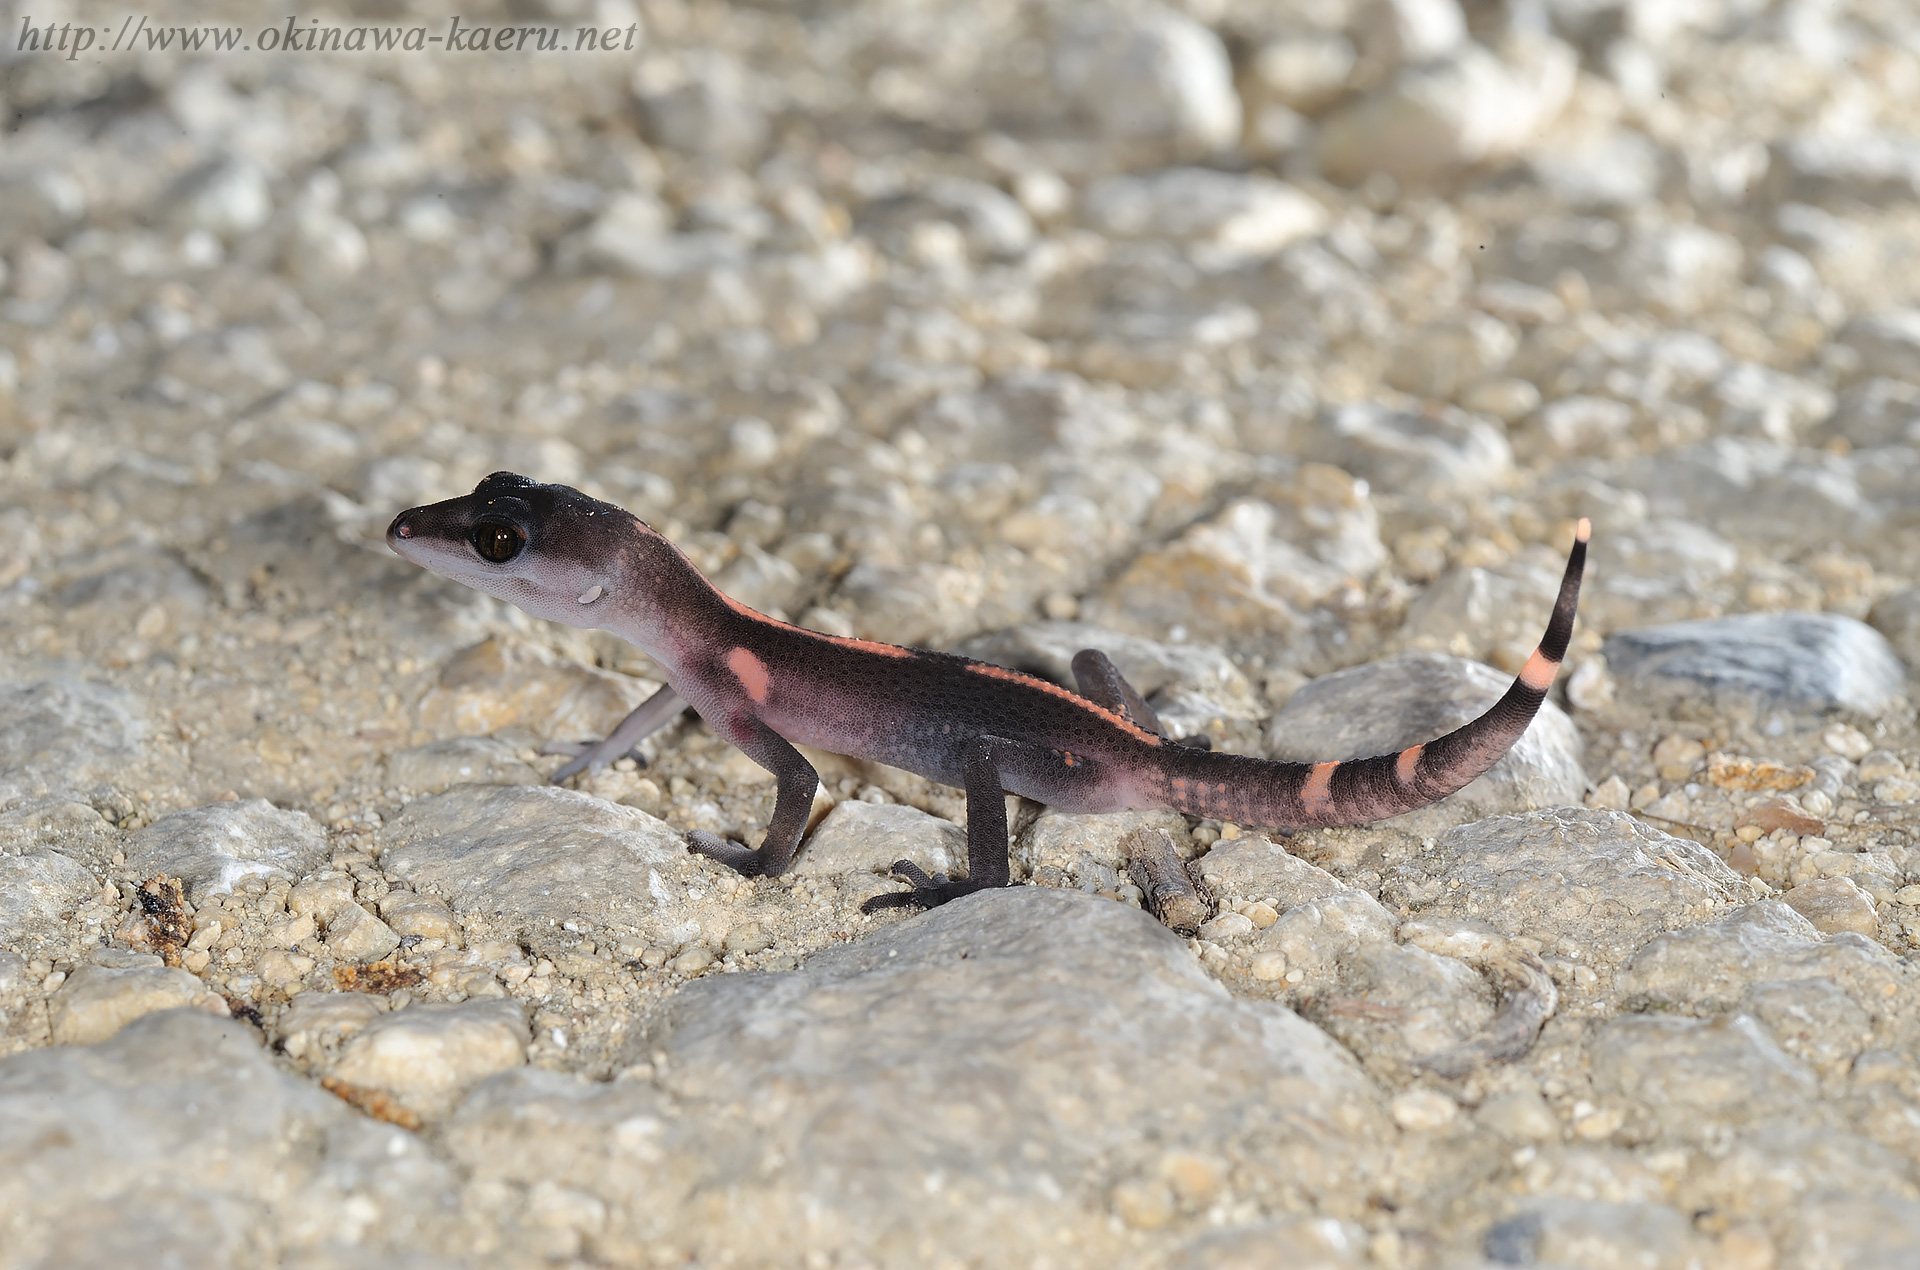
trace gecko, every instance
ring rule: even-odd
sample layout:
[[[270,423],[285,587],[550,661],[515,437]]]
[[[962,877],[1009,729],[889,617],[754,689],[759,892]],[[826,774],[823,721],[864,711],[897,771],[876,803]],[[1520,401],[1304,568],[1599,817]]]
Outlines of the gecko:
[[[1166,736],[1153,710],[1100,650],[1083,649],[1070,661],[1078,692],[1022,672],[958,655],[818,632],[771,618],[722,593],[668,539],[627,511],[566,486],[499,471],[483,479],[470,494],[400,512],[386,532],[390,548],[410,561],[556,623],[611,632],[642,649],[664,672],[665,683],[600,742],[586,746],[551,778],[556,782],[615,761],[688,707],[776,779],[775,807],[758,849],[697,829],[686,831],[688,849],[747,876],[777,877],[790,865],[806,829],[820,777],[796,745],[884,763],[965,791],[968,873],[962,879],[927,873],[908,860],[892,867],[911,889],[869,898],[864,909],[938,905],[979,890],[1011,885],[1006,793],[1077,813],[1162,809],[1281,830],[1368,823],[1431,805],[1485,772],[1519,739],[1548,695],[1571,638],[1591,526],[1581,518],[1545,634],[1504,695],[1484,713],[1449,733],[1393,754],[1313,763],[1280,762],[1184,744]]]

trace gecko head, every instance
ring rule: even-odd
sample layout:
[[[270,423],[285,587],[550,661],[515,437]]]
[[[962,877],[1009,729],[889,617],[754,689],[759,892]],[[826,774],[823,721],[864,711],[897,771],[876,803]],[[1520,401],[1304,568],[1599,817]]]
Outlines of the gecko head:
[[[598,602],[617,586],[623,545],[638,522],[630,513],[563,485],[539,483],[514,473],[500,471],[483,479],[471,494],[404,511],[388,526],[387,543],[397,554],[432,571],[509,602],[534,615],[579,627],[597,627],[610,606]]]

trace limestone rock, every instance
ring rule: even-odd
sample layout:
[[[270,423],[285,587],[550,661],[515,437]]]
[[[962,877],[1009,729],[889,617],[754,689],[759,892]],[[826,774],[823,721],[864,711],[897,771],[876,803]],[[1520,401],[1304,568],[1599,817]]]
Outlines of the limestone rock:
[[[1647,827],[1622,813],[1563,808],[1526,814],[1497,816],[1448,830],[1416,860],[1391,870],[1382,890],[1388,905],[1404,905],[1418,914],[1477,918],[1510,936],[1525,936],[1575,953],[1580,959],[1603,967],[1618,964],[1663,932],[1698,923],[1747,890],[1743,881],[1706,848]]]
[[[1653,704],[1731,699],[1810,715],[1841,708],[1877,715],[1888,709],[1905,689],[1905,668],[1881,634],[1856,619],[1825,613],[1752,614],[1675,623],[1614,634],[1602,648],[1621,687]]]
[[[330,1075],[357,1088],[381,1090],[423,1116],[441,1115],[472,1085],[499,1072],[520,1066],[526,1061],[527,1022],[518,1002],[496,998],[446,1005],[417,1005],[373,1018],[347,1042]]]
[[[150,964],[114,968],[91,964],[77,968],[50,1001],[52,1035],[58,1045],[89,1045],[107,1039],[133,1020],[150,1013],[188,1006],[209,994],[204,984],[188,971],[163,967],[157,957],[146,958]]]
[[[848,801],[837,804],[804,842],[791,871],[806,877],[864,871],[887,874],[896,860],[909,859],[929,873],[964,874],[967,855],[964,829],[909,806]]]
[[[0,686],[0,800],[53,790],[85,789],[131,758],[147,733],[137,700],[124,691],[70,678],[60,678]]]
[[[1505,62],[1481,46],[1468,43],[1448,57],[1408,68],[1373,93],[1330,116],[1320,138],[1319,157],[1323,170],[1340,182],[1354,182],[1377,170],[1407,182],[1430,181],[1483,162],[1510,157],[1522,151],[1563,108],[1572,86],[1576,61],[1571,49],[1550,41],[1538,46],[1519,64]]]
[[[24,956],[38,956],[44,951],[63,951],[73,940],[72,922],[76,910],[89,899],[99,896],[101,885],[98,879],[81,864],[57,852],[41,851],[20,855],[0,856],[0,945]]]
[[[356,964],[378,961],[399,946],[400,939],[393,929],[358,904],[349,902],[338,907],[328,918],[326,930],[326,944],[337,960],[350,964]]]
[[[1868,622],[1886,638],[1898,657],[1909,667],[1920,666],[1920,588],[1907,588],[1888,595],[1877,602],[1868,617]]]
[[[231,894],[236,884],[250,878],[294,880],[310,871],[326,857],[329,845],[321,829],[306,813],[277,808],[262,798],[231,802],[217,802],[167,815],[131,836],[126,845],[127,865],[143,878],[158,874],[180,878],[189,900],[197,904],[214,894]]]
[[[915,1259],[922,1244],[985,1249],[995,1261],[1024,1261],[1072,1231],[1077,1255],[1091,1262],[1124,1254],[1113,1214],[1140,1211],[1126,1199],[1168,1190],[1167,1213],[1217,1194],[1220,1161],[1232,1158],[1236,1189],[1285,1185],[1329,1216],[1359,1213],[1356,1180],[1370,1174],[1386,1124],[1377,1096],[1345,1051],[1283,1009],[1229,998],[1199,969],[1181,941],[1140,911],[1089,897],[1030,887],[973,895],[811,960],[798,973],[713,976],[675,996],[656,1030],[633,1045],[654,1079],[591,1086],[533,1071],[499,1076],[470,1095],[445,1128],[454,1158],[483,1178],[559,1184],[600,1198],[608,1213],[601,1248],[663,1248],[703,1260],[722,1240],[739,1255],[778,1260],[803,1243],[831,1255],[845,1247],[882,1262]],[[1177,1100],[1137,1096],[1170,1070],[1184,1073]],[[761,1166],[777,1150],[782,1167]]]
[[[1737,1123],[1794,1112],[1816,1087],[1815,1077],[1803,1064],[1782,1050],[1763,1026],[1749,1015],[1734,1015],[1710,1022],[1676,1017],[1628,1016],[1605,1023],[1591,1045],[1596,1092],[1634,1104],[1662,1129],[1678,1136],[1697,1136],[1711,1123]]]
[[[1820,979],[1841,985],[1862,1008],[1873,1014],[1894,996],[1905,977],[1899,963],[1877,944],[1858,935],[1842,933],[1826,940],[1805,917],[1776,899],[1736,908],[1706,923],[1663,935],[1641,947],[1624,969],[1617,986],[1624,1002],[1717,1012],[1737,1007],[1755,984]]]
[[[1088,190],[1083,204],[1089,220],[1106,234],[1118,238],[1172,238],[1204,249],[1203,261],[1222,265],[1268,256],[1301,239],[1320,233],[1326,223],[1326,213],[1314,199],[1292,186],[1266,176],[1233,174],[1198,168],[1173,168],[1148,176],[1114,176],[1098,182]]]
[[[1434,653],[1414,653],[1324,676],[1297,690],[1267,728],[1268,754],[1284,761],[1322,761],[1396,752],[1410,745],[1427,742],[1478,716],[1505,692],[1512,679],[1486,666]],[[1586,787],[1579,737],[1566,713],[1549,701],[1513,748],[1492,769],[1440,803],[1398,819],[1413,832],[1428,833],[1489,815],[1579,803]]]
[[[382,1260],[404,1248],[461,1248],[454,1177],[407,1133],[370,1120],[275,1065],[246,1025],[190,1009],[145,1015],[100,1045],[43,1050],[0,1059],[0,1204],[11,1220],[5,1256],[8,1265],[104,1265],[153,1258],[185,1265],[236,1266],[312,1254]]]
[[[475,736],[518,724],[545,738],[563,740],[600,739],[650,694],[651,685],[636,679],[565,661],[543,647],[519,638],[495,636],[456,655],[444,668],[436,685],[419,703],[420,725],[449,736]]]
[[[440,895],[468,926],[475,917],[497,937],[527,938],[539,948],[565,935],[561,923],[636,930],[671,948],[700,932],[685,906],[686,879],[693,869],[683,836],[641,811],[550,786],[471,786],[413,803],[383,830],[383,866],[419,891]]]
[[[1669,1206],[1644,1202],[1623,1203],[1560,1197],[1530,1199],[1519,1214],[1495,1225],[1485,1235],[1484,1248],[1489,1260],[1499,1264],[1676,1266],[1695,1263],[1701,1258],[1703,1240],[1696,1236],[1689,1217]]]
[[[423,793],[437,793],[459,784],[496,784],[529,785],[544,783],[544,777],[503,743],[488,737],[460,737],[432,742],[393,754],[388,760],[388,776],[396,788]]]
[[[761,96],[764,84],[732,56],[715,50],[697,49],[673,59],[679,74],[664,82],[636,81],[642,114],[652,136],[664,145],[695,155],[742,162],[750,160],[764,145],[770,128]]]
[[[1060,25],[1052,51],[1052,77],[1062,97],[1103,135],[1116,141],[1160,143],[1179,149],[1211,150],[1223,147],[1239,137],[1241,110],[1227,53],[1217,36],[1184,14],[1152,4],[1122,7],[1085,4],[1070,11]]]
[[[1380,488],[1410,494],[1452,498],[1500,486],[1512,475],[1512,451],[1501,431],[1486,420],[1451,409],[1418,414],[1362,403],[1338,408],[1321,418],[1306,439],[1305,454],[1342,468]]]

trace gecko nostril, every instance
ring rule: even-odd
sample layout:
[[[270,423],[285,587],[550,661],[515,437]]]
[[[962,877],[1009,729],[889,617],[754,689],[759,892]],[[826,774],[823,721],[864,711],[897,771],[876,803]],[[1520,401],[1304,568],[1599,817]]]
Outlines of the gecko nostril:
[[[411,538],[413,531],[409,523],[402,522],[395,526],[395,535],[401,538]]]

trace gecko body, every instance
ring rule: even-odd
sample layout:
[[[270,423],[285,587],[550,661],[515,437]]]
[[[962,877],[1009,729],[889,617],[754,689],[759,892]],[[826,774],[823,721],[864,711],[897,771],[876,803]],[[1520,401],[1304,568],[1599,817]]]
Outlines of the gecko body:
[[[966,791],[969,873],[963,880],[926,875],[908,861],[894,867],[913,889],[869,900],[869,908],[933,904],[1010,881],[1004,794],[1010,792],[1076,813],[1161,808],[1280,829],[1363,823],[1418,809],[1457,790],[1492,766],[1521,735],[1548,693],[1571,636],[1589,526],[1581,520],[1546,634],[1506,694],[1484,714],[1453,732],[1391,755],[1307,764],[1276,762],[1177,743],[1164,735],[1153,712],[1099,650],[1084,650],[1072,660],[1078,693],[1030,675],[951,654],[821,634],[769,618],[725,596],[671,543],[630,513],[565,486],[540,484],[511,473],[495,473],[463,497],[404,511],[390,524],[387,542],[401,556],[550,620],[613,632],[640,647],[661,666],[668,683],[601,741],[587,747],[553,779],[611,762],[690,705],[719,734],[777,777],[776,804],[763,845],[756,850],[698,830],[688,832],[689,847],[747,875],[778,875],[788,867],[804,831],[819,776],[795,744],[889,764]]]

